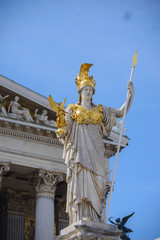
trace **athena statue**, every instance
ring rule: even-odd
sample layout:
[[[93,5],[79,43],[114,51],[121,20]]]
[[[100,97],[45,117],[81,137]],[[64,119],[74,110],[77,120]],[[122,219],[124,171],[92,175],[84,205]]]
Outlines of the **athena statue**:
[[[92,98],[95,93],[95,81],[92,76],[88,76],[89,68],[93,65],[85,63],[81,65],[79,74],[75,81],[77,86],[77,90],[79,95],[79,102],[75,104],[70,104],[65,110],[65,118],[66,124],[64,133],[58,135],[60,140],[64,145],[64,151],[63,156],[67,165],[67,199],[66,210],[69,214],[70,224],[78,221],[82,219],[101,222],[102,205],[104,197],[107,180],[107,172],[105,167],[104,148],[103,137],[108,136],[115,125],[116,126],[117,118],[122,118],[126,102],[120,109],[99,105],[96,106],[92,101]],[[132,82],[128,82],[128,87],[130,95],[127,110],[128,111],[131,105],[134,95],[134,91]]]

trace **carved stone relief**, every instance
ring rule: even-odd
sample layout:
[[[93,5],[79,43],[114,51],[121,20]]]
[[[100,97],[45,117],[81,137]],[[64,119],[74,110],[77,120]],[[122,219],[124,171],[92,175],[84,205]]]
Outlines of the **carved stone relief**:
[[[8,107],[8,116],[13,118],[22,119],[27,120],[25,121],[30,121],[32,122],[33,120],[30,114],[30,112],[28,108],[26,108],[22,107],[20,103],[19,102],[19,97],[17,96],[15,96],[14,100],[11,100]]]
[[[55,213],[56,229],[56,235],[59,235],[61,230],[65,228],[69,225],[69,217],[67,213],[66,212],[66,200],[62,198],[56,198],[55,203]]]
[[[66,212],[66,203],[65,199],[62,199],[56,198],[56,214],[58,218],[58,219],[62,219],[68,221],[69,218],[67,213]]]
[[[35,197],[32,193],[19,191],[14,190],[10,189],[6,189],[6,190],[1,192],[0,196],[0,200],[1,206],[2,208],[7,202],[7,210],[11,212],[14,212],[33,215],[35,214]],[[3,211],[4,213],[4,208]]]
[[[34,215],[35,209],[35,196],[33,194],[26,192],[14,191],[9,189],[7,190],[7,194],[8,206],[9,210],[13,210],[19,212],[30,213],[30,215]]]
[[[55,121],[53,120],[48,120],[48,117],[47,112],[48,114],[47,110],[42,110],[42,114],[38,114],[37,111],[38,113],[38,109],[36,109],[35,112],[35,119],[36,123],[39,123],[51,126],[54,126]]]
[[[6,103],[6,99],[10,96],[8,95],[7,95],[3,97],[2,96],[0,93],[0,115],[1,115],[7,116]]]
[[[28,108],[24,107],[19,103],[20,101],[20,100],[19,96],[15,96],[15,98],[11,100],[9,95],[3,96],[0,93],[0,115],[5,116],[12,118],[23,120],[30,122],[35,122],[41,124],[50,126],[54,126],[55,121],[54,120],[50,120],[49,121],[47,113],[48,114],[47,110],[43,109],[41,114],[38,114],[38,109],[36,109],[34,114],[32,117],[30,111]]]

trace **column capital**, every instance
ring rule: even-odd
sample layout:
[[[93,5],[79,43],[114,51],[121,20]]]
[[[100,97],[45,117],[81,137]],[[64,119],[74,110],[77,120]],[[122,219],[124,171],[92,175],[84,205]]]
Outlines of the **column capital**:
[[[32,178],[32,181],[35,187],[36,195],[37,197],[41,196],[42,197],[51,197],[53,198],[55,194],[56,187],[58,183],[64,180],[64,174],[62,173],[52,172],[54,171],[48,171],[43,169],[39,169],[39,170],[35,172]]]
[[[2,162],[0,162],[0,177],[6,174],[6,171],[7,173],[10,169],[10,163]]]
[[[6,174],[10,169],[10,163],[2,162],[0,162],[0,190],[1,190],[2,176]]]

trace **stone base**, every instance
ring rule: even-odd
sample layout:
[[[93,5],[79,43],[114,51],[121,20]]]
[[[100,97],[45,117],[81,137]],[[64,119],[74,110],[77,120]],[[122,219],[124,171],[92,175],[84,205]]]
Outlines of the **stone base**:
[[[118,230],[118,229],[116,226],[108,224],[94,222],[92,221],[81,220],[71,225],[70,225],[62,230],[61,231],[59,236],[55,236],[55,240],[121,240],[120,235],[121,237],[122,231]]]

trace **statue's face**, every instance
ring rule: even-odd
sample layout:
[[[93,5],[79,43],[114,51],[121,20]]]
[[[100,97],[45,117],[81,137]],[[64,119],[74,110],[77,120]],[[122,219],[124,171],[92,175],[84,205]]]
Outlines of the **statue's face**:
[[[43,110],[42,113],[44,115],[48,114],[47,113],[47,110]]]
[[[81,94],[82,99],[89,100],[91,100],[93,94],[93,90],[92,87],[88,86],[86,86],[82,89]]]
[[[16,103],[17,102],[19,101],[19,97],[17,95],[15,98]]]

